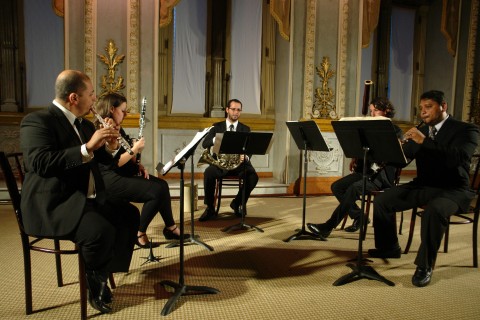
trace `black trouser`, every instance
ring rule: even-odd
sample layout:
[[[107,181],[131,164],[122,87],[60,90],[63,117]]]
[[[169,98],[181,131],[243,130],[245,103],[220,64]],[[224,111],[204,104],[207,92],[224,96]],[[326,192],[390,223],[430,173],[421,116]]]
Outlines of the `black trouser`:
[[[139,219],[139,213],[137,208],[128,202],[116,203],[107,202],[104,206],[98,207],[93,200],[87,200],[83,214],[76,229],[70,238],[74,242],[78,244],[87,269],[92,270],[101,270],[111,272],[128,272],[138,229]]]
[[[112,171],[102,172],[108,196],[113,198],[131,202],[144,203],[141,211],[139,231],[146,232],[148,226],[154,218],[157,213],[161,215],[166,227],[175,225],[172,212],[170,191],[168,183],[164,180],[149,174],[149,180],[139,176],[131,177],[124,177],[119,175]]]
[[[399,246],[396,228],[396,212],[410,209],[416,207],[426,205],[425,209],[421,219],[421,243],[415,260],[415,264],[420,267],[428,268],[434,266],[437,254],[439,248],[448,223],[448,217],[456,213],[459,209],[459,205],[444,194],[455,191],[449,191],[441,188],[425,187],[417,187],[406,184],[388,189],[383,193],[375,197],[374,202],[374,219],[373,223],[375,236],[375,247],[378,249],[391,249]]]
[[[245,192],[245,203],[247,203],[251,193],[255,187],[259,179],[257,174],[255,170],[252,165],[248,164],[243,164],[235,169],[230,171],[222,169],[214,165],[207,167],[204,173],[204,203],[209,207],[213,209],[215,189],[216,183],[216,179],[229,175],[237,175],[243,178],[245,174],[244,180]],[[234,200],[239,206],[242,202],[242,194],[243,190],[241,187],[234,199]]]
[[[342,220],[347,213],[352,219],[358,218],[361,213],[361,210],[355,202],[361,198],[363,187],[363,174],[354,172],[334,182],[331,186],[332,192],[339,202],[339,204],[334,211],[331,216],[326,222],[326,225],[333,230]],[[368,180],[366,182],[366,193],[379,189],[378,185]]]

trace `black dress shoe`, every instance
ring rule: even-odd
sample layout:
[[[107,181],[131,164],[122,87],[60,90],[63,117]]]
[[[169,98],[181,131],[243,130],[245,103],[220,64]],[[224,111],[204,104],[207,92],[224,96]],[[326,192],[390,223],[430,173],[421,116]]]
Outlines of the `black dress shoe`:
[[[147,235],[145,234],[141,234],[143,235],[138,236],[136,240],[136,245],[140,247],[140,248],[149,249],[150,247],[155,248],[160,246],[160,243],[156,243],[148,241],[144,244],[141,244],[138,239],[143,237]]]
[[[217,216],[216,211],[209,207],[207,207],[204,212],[199,219],[201,222],[213,219]]]
[[[169,240],[180,240],[180,235],[175,234],[174,231],[178,228],[176,227],[172,230],[169,229],[165,227],[163,230],[163,234],[166,239]],[[190,234],[186,234],[184,233],[183,239],[188,239],[190,236]]]
[[[310,231],[316,235],[320,236],[324,238],[327,238],[330,234],[332,232],[332,228],[329,228],[325,223],[323,224],[319,224],[307,223],[307,226]]]
[[[234,211],[235,216],[240,217],[242,217],[242,206],[238,204],[237,203],[235,200],[232,200],[232,202],[230,204],[231,209]],[[245,217],[246,215],[246,210],[245,212]]]
[[[347,232],[355,232],[359,230],[360,226],[360,218],[355,218],[351,226],[345,228],[344,230]],[[368,219],[366,223],[367,224],[371,223],[370,222],[370,219]]]
[[[108,278],[108,273],[90,270],[86,270],[87,295],[88,301],[91,306],[102,313],[109,313],[113,310],[108,304],[107,300],[112,301],[112,295],[106,281]]]
[[[429,284],[431,280],[432,274],[432,268],[429,268],[417,267],[414,274],[412,278],[412,284],[418,287],[423,287]]]
[[[400,246],[389,249],[369,249],[368,252],[369,256],[373,258],[380,258],[384,259],[391,258],[400,258],[401,256],[401,250]]]

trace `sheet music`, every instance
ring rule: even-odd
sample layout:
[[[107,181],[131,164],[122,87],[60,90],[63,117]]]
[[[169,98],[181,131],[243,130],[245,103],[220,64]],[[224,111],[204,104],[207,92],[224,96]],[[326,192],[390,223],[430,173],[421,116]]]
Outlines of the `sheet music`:
[[[376,116],[374,117],[371,116],[367,117],[344,117],[338,120],[341,121],[357,121],[362,120],[360,121],[367,120],[389,120],[391,123],[391,118],[390,118],[383,116]]]
[[[200,142],[213,127],[212,125],[211,127],[205,128],[203,131],[197,132],[193,139],[191,140],[189,144],[182,149],[173,159],[166,164],[164,166],[161,171],[161,172],[164,176],[173,166],[177,164],[177,162],[189,152],[194,146]]]

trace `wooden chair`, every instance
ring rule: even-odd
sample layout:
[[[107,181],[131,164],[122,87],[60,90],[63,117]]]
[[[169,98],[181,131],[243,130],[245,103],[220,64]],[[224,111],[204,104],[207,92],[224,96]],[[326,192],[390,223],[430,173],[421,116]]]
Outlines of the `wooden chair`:
[[[224,177],[216,179],[216,185],[214,199],[214,205],[217,216],[221,205],[221,201],[222,191],[223,186],[238,186],[239,190],[241,188],[243,184],[243,179],[239,176],[233,175],[224,176]]]
[[[444,252],[447,253],[448,251],[449,235],[450,225],[459,224],[473,224],[472,235],[473,265],[476,269],[478,266],[478,254],[477,247],[479,214],[480,210],[480,185],[477,180],[480,167],[480,154],[476,154],[472,157],[478,159],[476,164],[474,173],[472,177],[470,185],[473,190],[476,190],[476,194],[475,198],[472,202],[475,206],[471,206],[467,212],[463,213],[456,213],[452,215],[454,218],[453,220],[449,217],[444,239]],[[415,227],[416,218],[417,216],[421,217],[425,207],[416,207],[412,209],[409,233],[407,243],[403,254],[408,254],[412,241]]]
[[[31,259],[31,251],[54,254],[55,256],[57,280],[58,287],[63,287],[63,277],[61,261],[61,255],[78,255],[80,296],[81,319],[87,319],[87,292],[85,272],[85,266],[77,245],[72,249],[61,249],[60,243],[64,240],[36,237],[26,234],[24,230],[21,210],[20,205],[21,197],[18,184],[17,179],[22,183],[24,178],[24,173],[22,163],[22,153],[14,153],[6,154],[0,151],[0,166],[2,170],[16,217],[22,244],[24,263],[24,271],[25,301],[26,315],[33,314],[32,299],[32,282]],[[116,287],[112,275],[109,276],[110,283],[112,288]],[[51,244],[44,245],[42,244],[50,241],[53,242],[53,249]],[[11,165],[11,160],[15,165],[15,171]]]

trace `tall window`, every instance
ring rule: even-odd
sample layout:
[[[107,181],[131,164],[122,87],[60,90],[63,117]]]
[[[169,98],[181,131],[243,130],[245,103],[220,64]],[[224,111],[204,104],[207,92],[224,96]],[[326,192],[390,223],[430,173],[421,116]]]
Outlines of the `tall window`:
[[[274,62],[274,49],[262,50],[264,38],[264,9],[269,4],[265,1],[219,0],[182,0],[174,9],[174,23],[168,30],[160,29],[160,114],[172,115],[193,114],[202,114],[208,117],[222,117],[227,100],[237,98],[242,101],[244,114],[262,115],[262,96],[265,90],[262,86],[261,75],[264,53]],[[273,87],[273,83],[266,83]]]

